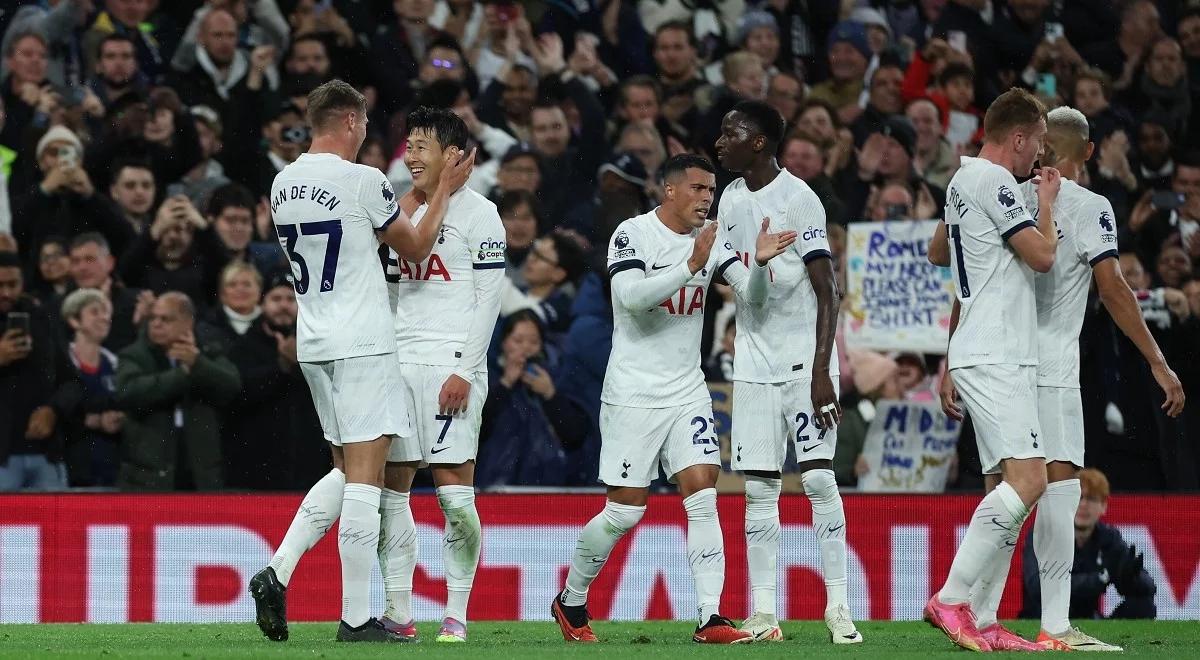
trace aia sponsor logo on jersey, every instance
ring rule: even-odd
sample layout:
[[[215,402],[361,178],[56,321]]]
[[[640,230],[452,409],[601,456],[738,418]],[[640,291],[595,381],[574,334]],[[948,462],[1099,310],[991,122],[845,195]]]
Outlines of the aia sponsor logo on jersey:
[[[388,281],[393,282],[398,282],[405,279],[417,281],[426,281],[439,279],[443,281],[452,281],[452,278],[444,263],[438,254],[433,253],[423,262],[412,262],[402,259],[388,259],[389,266]]]
[[[677,294],[657,305],[664,308],[669,315],[690,316],[698,312],[703,313],[705,289],[699,286],[686,286],[679,289]]]

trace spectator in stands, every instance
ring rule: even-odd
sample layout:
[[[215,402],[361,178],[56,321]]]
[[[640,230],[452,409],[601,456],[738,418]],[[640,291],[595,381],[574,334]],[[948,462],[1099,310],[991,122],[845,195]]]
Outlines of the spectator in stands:
[[[1154,599],[1156,588],[1154,580],[1144,568],[1144,557],[1135,547],[1127,543],[1117,529],[1100,521],[1106,512],[1110,493],[1108,478],[1098,470],[1090,468],[1079,471],[1081,495],[1075,519],[1075,544],[1074,563],[1071,573],[1071,599],[1069,613],[1071,619],[1081,620],[1105,618],[1100,609],[1100,597],[1113,586],[1123,599],[1107,618],[1117,619],[1154,619],[1156,614]],[[1038,618],[1041,610],[1041,587],[1032,529],[1025,543],[1023,558],[1023,603],[1020,618]]]
[[[1134,122],[1124,107],[1112,105],[1113,92],[1111,79],[1102,71],[1092,68],[1085,68],[1076,75],[1073,91],[1073,105],[1087,117],[1090,127],[1090,138],[1096,145],[1103,145],[1110,135],[1122,130],[1127,136],[1133,133]]]
[[[500,355],[495,358],[495,367],[489,368],[490,382],[480,435],[480,452],[475,482],[479,488],[509,485],[567,485],[567,451],[578,447],[588,427],[588,421],[582,407],[565,394],[559,392],[550,374],[554,365],[548,364],[541,321],[534,312],[526,310],[514,314],[505,320],[500,335]]]
[[[745,12],[739,20],[737,36],[734,43],[742,49],[758,56],[766,68],[768,73],[772,75],[779,71],[777,67],[780,57],[781,47],[779,26],[772,14],[761,10]]]
[[[218,12],[226,12],[233,20],[232,30],[237,45],[258,54],[269,53],[271,77],[275,78],[273,66],[275,56],[282,53],[287,46],[289,27],[275,0],[247,0],[226,3],[210,2],[196,10],[171,59],[171,67],[177,71],[191,71],[197,66],[208,68],[202,49],[206,51],[211,63],[224,73],[226,65],[223,58],[229,54],[224,47],[213,43],[216,32],[205,33],[206,27],[213,31],[219,24],[221,34],[225,34],[224,20],[205,26],[208,18]],[[273,80],[272,89],[277,85]]]
[[[537,97],[538,81],[532,68],[521,64],[515,64],[501,71],[488,87],[486,87],[478,102],[479,118],[490,125],[505,131],[519,140],[532,141],[531,115],[533,106]]]
[[[639,159],[647,173],[657,173],[667,156],[662,135],[653,124],[635,123],[627,125],[621,130],[620,135],[614,147],[614,152],[622,152],[631,153]]]
[[[287,266],[279,245],[274,236],[274,226],[270,220],[268,207],[255,203],[255,199],[248,190],[237,184],[228,184],[213,191],[206,209],[208,224],[213,227],[228,259],[245,261],[255,267],[264,278],[269,274]],[[256,227],[256,223],[267,225],[266,232],[262,232],[263,227]],[[260,219],[256,216],[264,212],[268,217]],[[256,237],[256,228],[261,234]]]
[[[907,185],[896,183],[886,183],[876,191],[868,202],[866,218],[873,221],[887,221],[908,220],[924,216],[916,213],[912,192]]]
[[[146,78],[139,69],[136,51],[136,42],[130,36],[119,33],[110,33],[102,38],[98,45],[98,54],[93,75],[88,80],[88,87],[104,105],[106,111],[118,97],[133,92],[145,94]]]
[[[273,62],[274,52],[272,46],[260,46],[252,55],[238,48],[237,33],[238,24],[233,15],[225,9],[217,8],[207,12],[200,18],[194,49],[193,63],[185,65],[187,57],[180,57],[188,51],[188,41],[182,42],[172,65],[175,71],[171,85],[188,105],[206,105],[215,109],[225,117],[231,107],[240,107],[234,101],[245,95],[252,69],[257,69],[258,76],[264,75]]]
[[[913,160],[915,169],[924,180],[939,188],[945,189],[959,165],[959,157],[954,148],[944,137],[944,131],[936,105],[928,99],[916,99],[908,104],[905,114],[914,128],[916,139]]]
[[[218,275],[228,258],[218,238],[205,217],[199,213],[186,197],[179,196],[166,199],[159,208],[156,218],[149,231],[140,235],[120,260],[121,278],[127,285],[151,290],[157,294],[173,290],[182,292],[198,304],[207,305],[213,300],[217,287]]]
[[[57,418],[51,403],[54,390],[54,352],[52,335],[46,315],[35,300],[24,295],[21,264],[15,252],[0,252],[0,327],[6,328],[0,338],[0,398],[5,402],[0,407],[0,483],[0,491],[61,489],[66,487],[65,469],[62,464],[62,438],[57,428]]]
[[[837,112],[839,120],[844,124],[853,123],[862,111],[858,103],[864,87],[864,79],[872,54],[864,25],[844,20],[835,26],[828,39],[828,53],[831,78],[814,86],[810,94],[810,98],[823,100],[833,105]]]
[[[826,165],[824,170],[828,176],[834,177],[849,165],[854,149],[853,136],[849,129],[844,128],[838,117],[836,110],[830,103],[810,96],[800,107],[796,126],[819,142],[825,154]]]
[[[790,73],[784,72],[776,72],[769,77],[765,100],[781,113],[788,127],[793,126],[801,104],[805,98],[805,90],[804,85],[800,78]]]
[[[517,143],[506,151],[500,161],[496,176],[496,184],[489,197],[495,201],[505,193],[520,191],[537,194],[541,187],[541,162],[537,153],[529,143]]]
[[[641,160],[634,154],[627,152],[617,152],[610,161],[602,165],[598,173],[599,184],[593,198],[577,206],[569,213],[562,227],[576,231],[593,243],[605,243],[617,226],[626,219],[645,213],[651,208],[646,192],[648,176]]]
[[[194,123],[201,155],[201,160],[181,178],[167,189],[167,196],[182,194],[188,197],[197,208],[206,208],[210,194],[218,188],[230,182],[223,165],[216,159],[223,151],[223,126],[220,118],[214,110],[205,106],[194,106],[189,110]]]
[[[28,293],[44,305],[50,303],[56,298],[66,293],[70,285],[70,259],[68,253],[68,242],[60,236],[50,236],[43,242],[38,255],[38,265],[33,274],[32,285],[28,287]]]
[[[945,195],[944,191],[920,180],[913,167],[913,156],[915,152],[915,132],[904,117],[890,117],[879,131],[870,135],[859,152],[856,176],[847,177],[848,182],[844,184],[843,193],[851,218],[860,217],[867,209],[867,203],[872,186],[879,188],[888,183],[895,183],[909,187],[917,201],[933,205],[935,215],[940,216]],[[923,200],[921,196],[927,196],[929,201]]]
[[[87,169],[97,186],[108,189],[115,175],[112,165],[129,160],[138,160],[148,162],[154,175],[157,190],[162,190],[185,174],[203,159],[195,127],[178,95],[169,87],[161,86],[152,90],[147,98],[135,93],[125,94],[116,101],[99,131],[93,131],[93,142],[87,153]]]
[[[706,382],[715,383],[725,383],[733,381],[733,369],[735,350],[736,328],[736,316],[732,315],[727,318],[720,342],[720,349],[705,360],[703,364],[703,370]]]
[[[119,211],[135,233],[142,234],[151,223],[157,192],[154,174],[148,161],[126,160],[113,165],[113,180],[109,190],[109,195]]]
[[[263,294],[263,277],[254,266],[244,261],[234,260],[224,267],[219,276],[218,303],[200,316],[200,333],[215,341],[219,341],[227,352],[260,318],[262,310],[259,304]]]
[[[316,477],[328,471],[329,454],[308,388],[298,366],[295,337],[297,310],[294,290],[289,277],[278,275],[268,285],[261,305],[262,313],[235,342],[228,356],[240,373],[243,389],[231,405],[223,435],[227,487],[270,490],[304,489]]]
[[[142,29],[152,10],[151,3],[126,0],[110,0],[104,3],[104,10],[100,12],[82,38],[82,49],[87,71],[95,71],[102,57],[101,45],[105,37],[114,34],[126,37],[134,43],[138,69],[152,82],[157,83],[166,72],[168,54],[162,52],[160,45],[151,32]]]
[[[138,329],[144,319],[148,317],[154,301],[153,293],[127,287],[113,277],[116,261],[105,238],[100,233],[88,232],[73,238],[69,248],[71,289],[83,288],[100,290],[107,298],[111,306],[111,326],[104,344],[105,348],[117,353],[137,339]],[[61,301],[56,299],[53,305],[61,308]]]
[[[315,34],[307,34],[302,36],[296,35],[290,44],[288,52],[284,59],[284,71],[289,77],[312,75],[323,81],[330,79],[333,75],[331,62],[325,41]],[[326,11],[334,10],[330,6]]]
[[[540,224],[537,211],[537,202],[533,193],[525,190],[513,190],[502,194],[497,205],[497,210],[505,227],[506,237],[506,274],[516,287],[521,288],[528,286],[524,279],[522,267],[537,235]]]
[[[47,79],[56,85],[62,86],[73,81],[75,74],[84,70],[78,36],[78,31],[85,23],[93,9],[93,0],[65,0],[54,3],[10,3],[14,10],[8,13],[9,20],[6,28],[0,27],[3,38],[0,49],[6,50],[14,39],[30,32],[41,34],[46,39],[48,64]]]
[[[116,354],[104,347],[112,322],[112,306],[105,294],[97,289],[80,288],[74,291],[63,299],[60,314],[72,330],[72,338],[59,355],[58,382],[54,405],[65,440],[65,462],[71,487],[110,487],[115,485],[119,460],[120,431],[124,423],[124,414],[116,404],[115,378],[118,361]]]
[[[378,86],[380,107],[389,114],[409,105],[413,98],[412,81],[418,78],[420,62],[424,59],[430,45],[444,34],[429,23],[435,4],[427,0],[399,0],[394,3],[395,21],[380,27],[379,33],[373,37],[370,64],[372,68],[372,77]]]
[[[145,336],[120,353],[117,374],[117,401],[127,414],[122,433],[122,460],[117,483],[124,490],[215,490],[223,487],[220,429],[222,424],[221,409],[233,401],[242,387],[237,368],[214,347],[197,345],[194,333],[195,309],[187,295],[173,290],[159,296],[154,305]]]
[[[76,236],[87,231],[99,231],[116,249],[123,249],[133,238],[134,232],[102,195],[98,195],[86,170],[80,166],[83,156],[83,147],[77,136],[65,127],[55,126],[45,133],[38,142],[35,152],[39,168],[43,174],[42,182],[15,201],[13,233],[26,256],[31,270],[42,243],[49,236]]]
[[[1159,253],[1156,261],[1155,282],[1159,285],[1176,289],[1181,289],[1184,283],[1192,279],[1193,271],[1192,263],[1186,251],[1178,245],[1167,244],[1163,246]],[[1194,229],[1192,236],[1200,235],[1200,231]]]
[[[1187,72],[1180,45],[1171,37],[1162,37],[1154,41],[1148,50],[1142,72],[1135,83],[1125,90],[1120,98],[1136,117],[1152,111],[1167,122],[1166,127],[1169,134],[1182,141],[1189,131],[1189,119],[1191,112],[1191,92],[1188,85]]]
[[[26,156],[28,138],[26,133],[37,113],[47,115],[61,106],[61,98],[47,82],[47,47],[45,38],[40,32],[28,31],[17,35],[8,41],[4,53],[4,68],[7,74],[0,82],[0,98],[6,111],[6,120],[0,132],[0,144],[17,151],[19,156]]]
[[[1200,159],[1192,155],[1185,155],[1174,163],[1174,171],[1171,180],[1171,191],[1183,196],[1183,202],[1176,208],[1155,209],[1152,191],[1146,191],[1131,212],[1127,225],[1118,236],[1120,244],[1130,249],[1135,249],[1143,263],[1155,263],[1160,248],[1168,238],[1177,232],[1191,234],[1200,227]]]
[[[870,79],[867,105],[851,127],[856,143],[861,145],[870,134],[879,130],[888,117],[903,112],[904,107],[901,96],[901,85],[905,75],[899,66],[891,64],[884,64],[875,69]]]
[[[603,109],[595,98],[579,80],[572,80],[564,85],[580,114],[582,127],[579,134],[573,136],[565,113],[561,104],[548,99],[542,101],[531,111],[532,143],[541,160],[543,202],[550,219],[563,218],[570,207],[582,199],[587,199],[595,189],[596,173],[610,150],[604,136],[605,117]]]
[[[837,195],[832,179],[826,174],[826,156],[815,139],[801,130],[791,132],[782,146],[779,163],[793,175],[804,180],[817,195],[824,207],[828,224],[843,224],[847,223],[845,205]]]
[[[587,265],[584,250],[577,238],[565,232],[555,231],[541,237],[534,242],[522,266],[522,275],[525,282],[525,288],[519,291],[514,287],[507,287],[503,293],[502,312],[524,308],[533,309],[538,313],[546,329],[551,332],[561,332],[567,329],[571,321],[570,312],[574,290],[573,285]]]
[[[1082,49],[1082,56],[1091,65],[1101,69],[1115,81],[1114,86],[1117,90],[1124,90],[1135,82],[1137,72],[1145,55],[1147,44],[1151,44],[1163,33],[1158,9],[1152,0],[1132,0],[1120,9],[1119,30],[1114,39],[1099,41]]]

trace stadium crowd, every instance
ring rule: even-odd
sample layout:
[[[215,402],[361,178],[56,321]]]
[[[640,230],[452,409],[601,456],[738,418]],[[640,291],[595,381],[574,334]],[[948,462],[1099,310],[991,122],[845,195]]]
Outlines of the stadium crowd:
[[[507,267],[481,438],[478,485],[595,485],[600,440],[596,422],[613,325],[602,252],[618,222],[653,208],[660,191],[656,173],[667,156],[692,150],[713,159],[721,118],[742,98],[766,100],[788,121],[779,163],[816,190],[826,210],[835,262],[844,265],[846,223],[939,218],[958,157],[978,151],[983,107],[1014,84],[1034,90],[1050,107],[1069,103],[1088,116],[1096,149],[1082,183],[1110,199],[1116,213],[1122,272],[1138,294],[1146,320],[1191,397],[1200,397],[1200,0],[335,0],[15,0],[0,11],[0,456],[0,490],[109,487],[133,490],[304,489],[328,470],[329,456],[295,353],[296,306],[289,265],[274,233],[268,196],[273,176],[308,147],[304,110],[308,91],[334,76],[349,81],[368,96],[372,130],[358,161],[383,170],[401,195],[412,181],[403,159],[406,111],[418,105],[450,107],[466,121],[481,152],[468,185],[496,202],[507,233]],[[1099,304],[1090,304],[1081,349],[1088,463],[1107,473],[1115,489],[1200,490],[1200,415],[1193,405],[1177,420],[1161,414],[1149,369]],[[852,487],[868,466],[860,454],[876,399],[935,400],[942,357],[848,351],[840,347],[844,419],[835,467],[840,485]],[[729,289],[716,284],[702,348],[709,381],[729,380],[734,332]],[[979,467],[968,425],[951,487],[977,488]],[[718,168],[718,192],[734,178]],[[433,266],[413,277],[443,277]]]

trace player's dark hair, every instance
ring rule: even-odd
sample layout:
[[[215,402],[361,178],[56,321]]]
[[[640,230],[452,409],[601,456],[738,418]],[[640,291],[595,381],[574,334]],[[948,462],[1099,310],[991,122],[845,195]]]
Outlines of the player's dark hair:
[[[697,154],[683,153],[670,157],[663,165],[661,169],[662,173],[662,180],[666,181],[685,173],[688,168],[697,168],[709,173],[715,174],[715,169],[709,160],[705,157]]]
[[[418,129],[428,131],[438,142],[442,149],[452,146],[465,151],[469,137],[469,130],[463,120],[447,108],[435,108],[427,106],[418,106],[407,114],[406,123],[409,136]]]
[[[229,207],[244,208],[254,212],[256,204],[253,194],[243,186],[237,183],[230,183],[220,187],[213,191],[207,205],[207,215],[214,217],[220,216],[223,211]]]
[[[313,132],[321,132],[328,124],[349,112],[357,112],[365,118],[366,112],[366,98],[348,83],[339,79],[333,79],[319,86],[307,95],[307,120]]]
[[[760,134],[764,136],[769,144],[769,148],[765,150],[773,154],[783,138],[785,131],[785,122],[781,114],[774,107],[763,101],[751,100],[746,100],[738,103],[733,107],[732,112],[736,112],[744,116]]]

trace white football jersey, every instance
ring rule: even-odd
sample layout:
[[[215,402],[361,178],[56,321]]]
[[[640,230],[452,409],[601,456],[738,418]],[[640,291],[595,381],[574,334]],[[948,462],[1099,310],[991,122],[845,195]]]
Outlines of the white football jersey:
[[[1058,231],[1059,239],[1054,266],[1048,273],[1037,275],[1035,281],[1038,321],[1038,385],[1077,388],[1079,384],[1079,338],[1084,318],[1094,265],[1108,257],[1118,257],[1115,217],[1108,199],[1064,178],[1052,212]],[[1036,216],[1037,204],[1036,189],[1030,181],[1021,185],[1027,206]]]
[[[290,261],[298,306],[297,352],[300,362],[317,362],[395,352],[395,340],[386,284],[380,274],[377,233],[400,215],[395,194],[383,173],[374,168],[352,163],[330,153],[305,153],[275,176],[271,191],[270,203],[279,241]]]
[[[707,290],[719,259],[718,250],[715,244],[707,265],[692,276],[681,288],[648,309],[627,310],[614,298],[614,328],[612,346],[603,385],[601,400],[607,404],[643,408],[669,408],[710,399],[701,368],[700,347]],[[607,265],[611,277],[630,269],[647,278],[661,277],[674,271],[691,257],[696,232],[678,234],[664,225],[654,210],[622,222],[610,238]]]
[[[1034,290],[1034,271],[1007,245],[1007,239],[1020,230],[1038,227],[1023,203],[1019,187],[1010,171],[985,159],[962,157],[961,166],[948,185],[945,212],[951,252],[951,268],[961,309],[958,325],[949,343],[949,365],[954,368],[985,364],[1037,365],[1037,312]]]
[[[758,191],[750,191],[741,177],[726,187],[719,201],[717,218],[720,224],[719,242],[746,266],[753,259],[762,218],[770,218],[770,232],[795,230],[798,237],[791,247],[768,263],[768,297],[764,305],[736,304],[737,331],[735,340],[734,381],[775,383],[810,377],[816,349],[817,299],[808,275],[807,262],[830,255],[824,208],[817,196],[805,182],[782,169],[775,179]],[[839,374],[836,345],[831,352],[830,375]],[[719,273],[723,273],[727,261],[723,259]]]
[[[410,262],[399,258],[394,251],[389,251],[386,277],[395,310],[395,332],[399,362],[431,365],[454,366],[459,364],[477,305],[475,283],[476,273],[491,269],[503,270],[505,263],[505,230],[494,204],[479,193],[464,187],[450,196],[442,227],[429,256],[423,262]],[[428,205],[422,204],[410,219],[413,225],[418,224],[428,210]],[[486,371],[486,359],[477,365],[463,365],[468,369]],[[491,341],[490,329],[484,343]],[[498,313],[499,297],[494,302]]]

